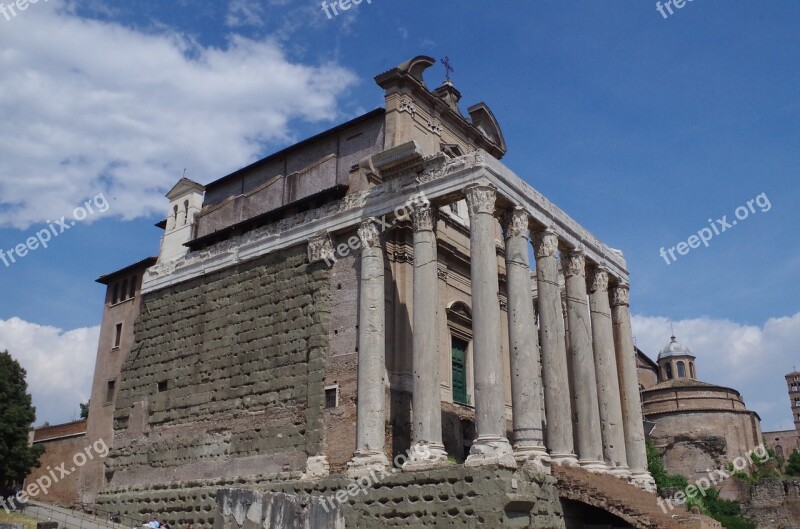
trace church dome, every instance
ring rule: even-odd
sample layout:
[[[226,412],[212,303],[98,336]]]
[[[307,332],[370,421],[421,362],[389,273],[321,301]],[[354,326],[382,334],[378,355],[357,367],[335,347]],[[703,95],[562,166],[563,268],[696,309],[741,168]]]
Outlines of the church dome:
[[[690,356],[694,357],[694,355],[690,348],[679,343],[674,335],[673,335],[669,344],[661,350],[658,356],[658,360],[676,356]]]

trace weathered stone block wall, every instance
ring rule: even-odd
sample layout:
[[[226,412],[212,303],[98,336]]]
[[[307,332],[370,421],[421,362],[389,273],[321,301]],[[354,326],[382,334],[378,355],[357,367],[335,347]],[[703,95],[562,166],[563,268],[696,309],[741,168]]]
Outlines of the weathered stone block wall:
[[[339,477],[330,477],[317,482],[290,482],[266,485],[260,488],[298,496],[301,504],[317,507],[321,504],[326,513],[333,513],[335,509],[342,508],[347,529],[415,528],[422,527],[457,529],[486,527],[499,528],[564,529],[564,520],[555,480],[551,477],[524,469],[515,471],[491,468],[469,469],[459,465],[435,471],[410,473],[394,472],[388,476],[374,480],[360,488],[355,482]],[[235,512],[246,512],[250,506],[241,502],[253,501],[253,495],[224,488],[217,493],[217,516],[214,529],[226,529],[243,527],[232,520]],[[336,500],[337,494],[345,500],[341,503]],[[275,527],[297,527],[291,525]],[[238,507],[231,506],[238,502]]]
[[[136,341],[123,370],[115,415],[115,446],[106,466],[112,488],[148,484],[304,470],[307,456],[320,454],[323,433],[324,383],[330,311],[330,273],[322,264],[308,265],[305,246],[296,246],[147,295],[135,331]]]
[[[800,527],[800,481],[783,481],[778,478],[768,478],[761,481],[751,487],[749,501],[744,502],[744,515],[757,524],[758,529],[782,529],[788,527]]]

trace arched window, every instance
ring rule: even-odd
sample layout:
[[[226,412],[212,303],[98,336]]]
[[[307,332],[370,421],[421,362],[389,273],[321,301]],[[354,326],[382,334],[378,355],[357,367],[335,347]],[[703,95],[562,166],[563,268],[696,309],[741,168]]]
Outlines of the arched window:
[[[673,375],[672,368],[671,364],[668,363],[664,365],[665,368],[666,379],[671,380],[673,379]]]
[[[783,447],[780,445],[776,445],[775,448],[776,455],[779,457],[783,457],[784,455]]]
[[[189,201],[185,199],[184,203],[183,220],[183,221],[184,226],[188,221],[188,215]]]
[[[689,364],[689,368],[690,378],[695,379],[696,377],[694,365],[694,363],[690,361]]]
[[[677,364],[678,377],[681,378],[686,378],[686,376],[685,363],[682,361],[678,361]]]

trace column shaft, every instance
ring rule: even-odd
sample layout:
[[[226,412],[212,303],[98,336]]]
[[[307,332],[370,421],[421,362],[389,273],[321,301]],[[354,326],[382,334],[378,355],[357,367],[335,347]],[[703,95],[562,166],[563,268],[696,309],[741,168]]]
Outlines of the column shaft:
[[[549,466],[549,458],[544,447],[541,393],[539,344],[531,294],[532,293],[528,252],[529,217],[522,207],[517,207],[508,214],[505,228],[509,335],[514,441],[513,447],[516,460],[520,462],[528,462],[545,470]]]
[[[424,470],[446,461],[447,457],[442,440],[441,401],[439,358],[437,330],[438,296],[437,245],[435,232],[436,212],[428,203],[414,208],[412,213],[414,254],[413,298],[413,389],[412,404],[413,420],[411,460],[404,466],[404,470]]]
[[[626,477],[630,475],[628,471],[619,383],[614,343],[608,288],[608,272],[602,268],[594,267],[589,276],[589,300],[591,315],[592,336],[597,383],[597,388],[604,458],[614,473]]]
[[[385,312],[384,275],[384,256],[377,228],[372,221],[365,221],[357,231],[362,243],[359,303],[358,396],[356,453],[350,463],[348,473],[352,476],[367,475],[372,469],[386,467],[389,463],[384,451],[385,439]]]
[[[541,345],[546,423],[546,444],[554,463],[573,464],[577,463],[574,451],[571,405],[566,349],[565,329],[558,275],[558,239],[556,233],[548,229],[535,232],[533,236],[536,264],[539,318],[541,330]]]
[[[611,289],[612,319],[617,363],[619,375],[627,460],[633,481],[646,490],[655,492],[655,484],[648,471],[643,420],[635,351],[630,319],[629,298],[629,287],[625,284],[618,284]]]
[[[585,256],[578,250],[562,251],[562,266],[565,278],[567,301],[567,312],[569,331],[569,347],[568,354],[575,405],[573,410],[576,429],[578,455],[580,464],[590,470],[599,471],[608,469],[603,460],[602,441],[598,403],[597,386],[591,336],[587,298],[585,270]]]
[[[476,427],[477,435],[466,462],[466,466],[495,465],[517,467],[512,454],[512,449],[506,435],[504,376],[501,349],[500,309],[498,300],[499,284],[495,238],[495,188],[483,185],[470,185],[465,190],[470,218],[470,239],[473,316],[473,355],[475,386]]]

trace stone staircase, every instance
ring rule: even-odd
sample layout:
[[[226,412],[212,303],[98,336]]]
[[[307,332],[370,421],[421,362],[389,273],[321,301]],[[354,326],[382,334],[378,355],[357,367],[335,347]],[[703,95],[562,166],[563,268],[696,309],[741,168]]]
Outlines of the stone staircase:
[[[552,470],[553,476],[557,479],[559,492],[562,497],[581,502],[603,509],[623,519],[638,529],[721,529],[721,523],[702,515],[689,513],[683,507],[677,506],[672,510],[665,513],[656,501],[656,496],[630,484],[625,480],[591,473],[581,468],[553,465]]]

